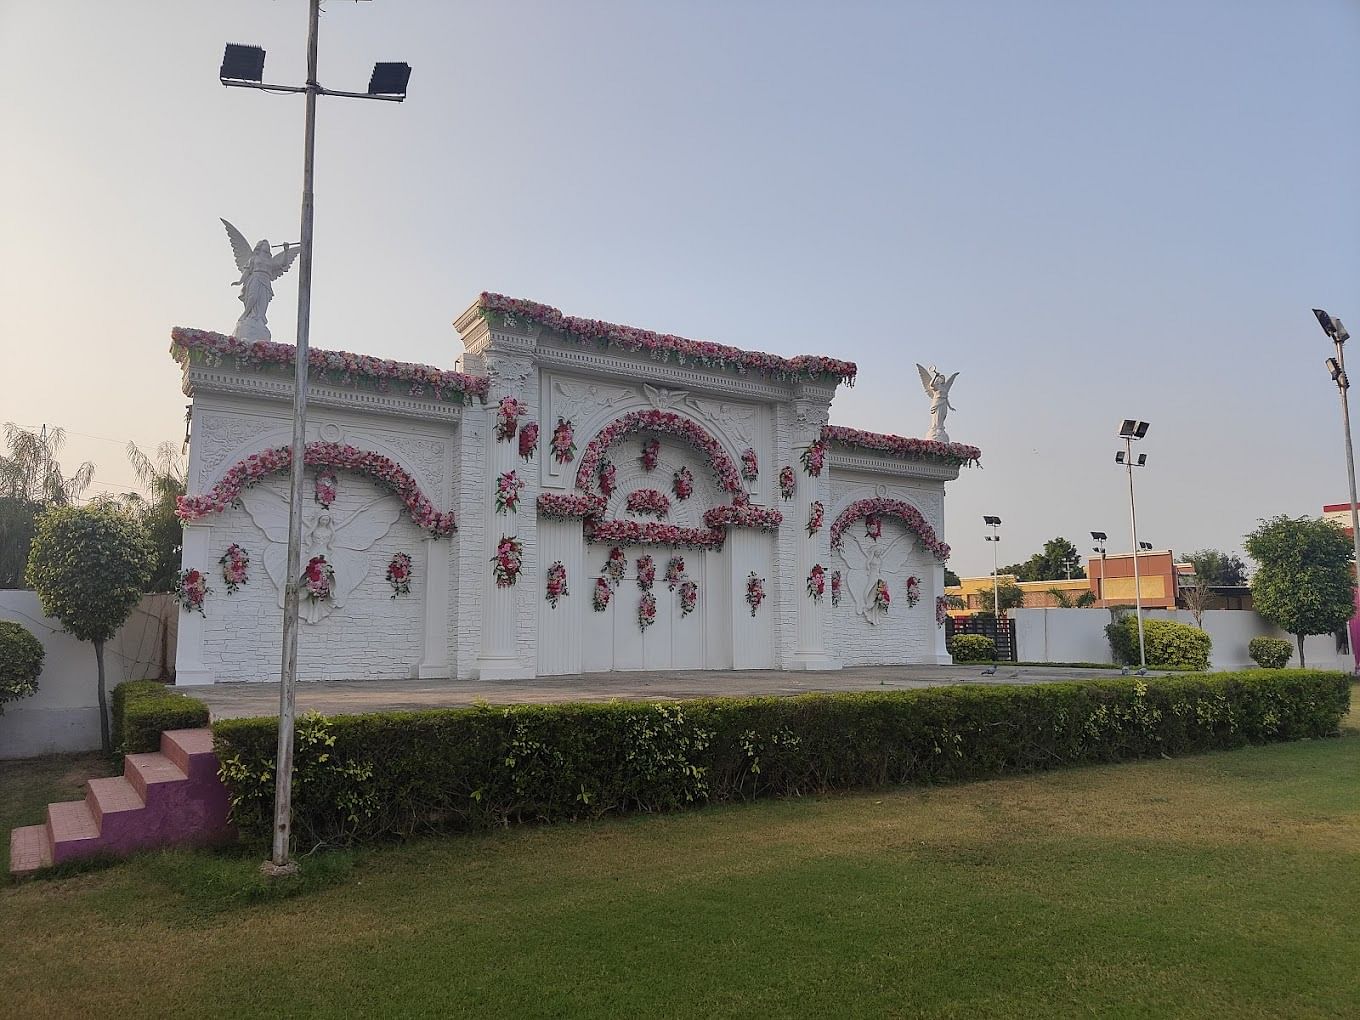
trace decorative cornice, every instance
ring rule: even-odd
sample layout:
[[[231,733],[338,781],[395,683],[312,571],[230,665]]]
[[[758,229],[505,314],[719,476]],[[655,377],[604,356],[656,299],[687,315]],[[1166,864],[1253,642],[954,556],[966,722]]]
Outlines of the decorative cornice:
[[[959,478],[960,466],[922,461],[909,461],[886,455],[849,451],[832,446],[827,451],[828,463],[833,470],[861,470],[903,478],[914,478],[933,481],[950,481]]]
[[[535,360],[541,365],[596,376],[605,376],[635,384],[642,381],[695,392],[741,398],[761,402],[775,402],[790,399],[794,387],[747,376],[731,376],[669,363],[658,362],[640,355],[617,354],[613,352],[582,350],[540,341],[534,353]]]
[[[463,405],[364,389],[345,389],[312,383],[307,390],[309,406],[319,406],[375,412],[397,417],[454,423],[460,421]],[[184,368],[182,390],[191,399],[198,392],[224,394],[291,403],[294,389],[292,379],[236,372],[224,366],[212,367],[191,363]]]

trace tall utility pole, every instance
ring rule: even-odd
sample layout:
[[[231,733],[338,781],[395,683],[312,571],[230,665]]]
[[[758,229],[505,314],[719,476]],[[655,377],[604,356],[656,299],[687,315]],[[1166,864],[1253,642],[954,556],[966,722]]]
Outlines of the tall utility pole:
[[[985,536],[985,541],[992,544],[994,561],[993,580],[994,599],[993,610],[995,616],[1000,620],[1001,612],[999,604],[999,592],[998,569],[999,528],[1002,522],[999,517],[991,515],[984,515],[984,521],[986,525],[993,528],[993,536]]]
[[[271,858],[265,869],[272,874],[284,874],[297,870],[290,858],[291,796],[294,741],[303,504],[313,242],[316,97],[323,94],[401,102],[404,98],[411,68],[403,63],[376,63],[367,93],[337,92],[323,88],[317,81],[320,0],[309,0],[306,83],[302,86],[282,86],[262,83],[264,51],[260,48],[228,44],[219,77],[224,85],[305,94],[303,190],[301,212],[298,303],[290,480],[290,502],[280,684],[280,698],[276,769],[276,793]]]
[[[1116,452],[1116,463],[1125,465],[1128,470],[1136,615],[1139,640],[1140,668],[1146,669],[1145,637],[1141,601],[1141,585],[1139,565],[1140,546],[1137,533],[1133,473],[1133,468],[1146,466],[1147,454],[1140,454],[1135,462],[1132,453],[1131,441],[1143,439],[1149,426],[1145,421],[1123,420],[1118,437],[1125,440],[1125,450]]]
[[[1360,572],[1360,512],[1357,508],[1356,478],[1348,404],[1348,393],[1349,383],[1344,364],[1344,343],[1350,336],[1339,318],[1332,318],[1325,310],[1313,309],[1313,313],[1322,327],[1334,344],[1335,357],[1326,359],[1326,364],[1333,380],[1337,385],[1340,398],[1347,465],[1347,478],[1349,490],[1351,523],[1356,569]]]

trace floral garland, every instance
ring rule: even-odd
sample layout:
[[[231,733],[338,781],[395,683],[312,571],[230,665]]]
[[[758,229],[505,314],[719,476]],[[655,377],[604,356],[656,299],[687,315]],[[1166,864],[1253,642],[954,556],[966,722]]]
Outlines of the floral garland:
[[[564,464],[568,462],[575,456],[577,449],[574,439],[574,427],[571,422],[559,417],[550,440],[550,449],[557,463]]]
[[[921,589],[920,580],[914,575],[907,578],[906,585],[906,593],[907,603],[909,608],[915,607],[919,602],[921,598]]]
[[[759,607],[766,597],[764,586],[765,580],[752,571],[748,576],[746,587],[745,600],[750,607],[751,617],[755,616]]]
[[[874,541],[878,541],[882,535],[882,520],[880,516],[874,512],[865,517],[865,537]]]
[[[671,507],[669,498],[663,493],[654,489],[639,489],[631,492],[627,495],[625,503],[627,511],[637,514],[664,517],[669,515]]]
[[[626,520],[598,521],[586,517],[585,524],[585,539],[594,543],[646,544],[685,547],[699,549],[721,549],[725,536],[721,530],[702,530],[658,522]]]
[[[806,580],[807,593],[815,603],[819,603],[824,596],[825,588],[825,568],[819,564],[814,564]]]
[[[509,587],[515,584],[522,567],[523,545],[515,536],[507,537],[503,535],[497,545],[495,554],[492,558],[493,572],[498,587]]]
[[[495,435],[497,441],[507,441],[515,437],[518,429],[518,419],[527,412],[527,406],[516,398],[512,396],[504,396],[498,403],[496,413]]]
[[[825,443],[819,439],[802,450],[800,454],[800,459],[805,472],[811,477],[819,477],[825,464],[826,450]]]
[[[823,525],[824,519],[824,504],[820,501],[813,501],[810,505],[810,513],[807,528],[808,535],[812,536],[819,532]]]
[[[595,612],[602,612],[607,608],[612,597],[613,590],[609,582],[603,577],[597,577],[594,582],[592,596],[592,607]]]
[[[393,382],[406,383],[410,396],[424,396],[429,389],[437,400],[470,403],[475,396],[485,400],[490,386],[490,377],[441,370],[436,367],[310,347],[308,354],[309,376],[319,383],[338,386],[368,386],[385,393]],[[291,368],[295,363],[295,345],[261,341],[248,342],[214,332],[176,326],[171,332],[171,354],[184,369],[193,361],[213,367],[232,357],[238,369]]]
[[[527,422],[519,431],[518,452],[520,457],[527,462],[534,456],[539,442],[540,427],[536,421]]]
[[[562,493],[540,493],[535,502],[539,515],[552,519],[563,520],[573,520],[597,516],[604,511],[604,499],[590,494]]]
[[[598,482],[601,493],[606,500],[617,490],[617,470],[614,464],[607,458],[600,460],[598,471]]]
[[[512,470],[503,473],[498,477],[495,495],[495,508],[497,513],[517,512],[520,498],[520,494],[525,486],[525,482],[517,476],[516,471]]]
[[[608,448],[632,432],[648,430],[676,436],[685,440],[706,456],[714,476],[722,490],[733,494],[743,490],[736,465],[717,440],[695,422],[674,412],[649,409],[627,413],[610,423],[587,444],[579,465],[576,480],[576,488],[586,490]]]
[[[326,466],[367,475],[402,499],[413,522],[438,537],[456,530],[454,514],[437,512],[412,477],[389,458],[351,446],[333,443],[315,442],[305,446],[304,465],[316,467]],[[205,495],[178,497],[176,514],[182,521],[190,522],[224,510],[235,503],[243,489],[291,466],[291,447],[284,446],[252,454],[229,469],[218,483]]]
[[[831,600],[833,608],[839,606],[842,594],[842,576],[840,570],[834,570],[831,576]]]
[[[222,568],[222,574],[228,593],[233,593],[242,585],[248,582],[249,553],[239,544],[234,543],[229,545],[222,557],[218,561]]]
[[[946,623],[949,617],[948,611],[949,605],[949,600],[946,595],[937,596],[936,603],[936,612],[935,612],[937,627],[942,626]]]
[[[693,474],[687,466],[683,466],[673,473],[672,490],[677,499],[681,501],[687,500],[693,494],[694,484]]]
[[[327,561],[323,554],[311,558],[304,569],[302,580],[307,596],[313,603],[331,600],[334,594],[335,576],[333,568]]]
[[[939,561],[947,561],[950,551],[949,546],[938,538],[919,510],[905,501],[876,497],[855,502],[842,511],[830,528],[830,544],[833,549],[840,547],[845,530],[855,522],[871,515],[896,517],[902,521],[905,525]]]
[[[796,487],[796,477],[793,468],[786,464],[780,471],[778,477],[779,488],[781,496],[784,500],[790,500],[794,496]]]
[[[686,580],[679,586],[679,600],[682,617],[689,615],[697,606],[698,584],[691,580]]]
[[[752,506],[748,504],[735,504],[714,507],[705,512],[703,519],[706,526],[715,530],[724,527],[736,527],[757,528],[767,532],[776,530],[782,523],[783,517],[782,512],[777,509]]]
[[[567,584],[567,571],[562,561],[556,561],[548,567],[546,575],[546,599],[551,607],[555,609],[560,598],[569,595]]]
[[[605,575],[611,584],[616,585],[623,579],[627,565],[627,557],[619,546],[615,546],[609,551],[604,569]]]
[[[872,607],[876,610],[882,613],[887,613],[891,603],[891,597],[889,588],[886,582],[880,578],[876,582],[873,594],[872,603]]]
[[[324,508],[328,509],[338,496],[338,480],[334,469],[327,467],[317,473],[314,484],[314,500]]]
[[[741,453],[740,457],[742,478],[747,481],[753,481],[757,480],[759,473],[758,460],[755,451],[748,447]]]
[[[197,611],[205,617],[204,605],[207,596],[211,591],[207,584],[205,575],[199,570],[190,568],[182,571],[178,577],[175,589],[176,598],[183,609],[190,612]]]
[[[410,582],[412,570],[412,560],[409,554],[402,552],[396,552],[387,566],[386,579],[393,589],[392,599],[410,594]]]
[[[644,441],[640,458],[640,462],[644,471],[652,471],[659,465],[660,441],[654,438],[650,438]]]
[[[640,630],[644,630],[656,621],[657,609],[655,596],[650,591],[646,591],[641,595],[638,611],[638,621]]]
[[[671,557],[668,561],[664,576],[669,590],[674,591],[677,585],[685,579],[686,566],[683,557],[677,555]]]
[[[656,573],[655,561],[650,554],[645,554],[637,559],[636,564],[637,571],[636,580],[638,587],[645,591],[650,591],[655,581]]]
[[[841,426],[828,425],[823,427],[821,435],[822,442],[831,442],[873,450],[900,458],[932,461],[962,466],[970,466],[980,461],[981,451],[975,447],[958,443],[949,443],[863,431]]]
[[[562,333],[565,339],[582,344],[595,344],[602,347],[614,346],[627,351],[647,354],[654,360],[665,362],[673,360],[679,364],[696,364],[713,369],[731,369],[741,373],[753,371],[781,381],[842,381],[853,385],[857,369],[853,362],[812,355],[787,358],[765,353],[748,351],[708,341],[697,341],[603,321],[567,316],[554,307],[484,291],[477,304],[483,315],[497,315],[513,324],[521,318]]]

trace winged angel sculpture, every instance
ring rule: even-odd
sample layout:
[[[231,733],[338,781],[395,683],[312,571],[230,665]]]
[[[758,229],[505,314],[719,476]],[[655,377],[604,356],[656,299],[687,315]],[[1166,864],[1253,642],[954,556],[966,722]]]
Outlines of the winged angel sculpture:
[[[926,438],[933,441],[949,442],[949,437],[944,427],[948,411],[954,409],[948,400],[949,392],[959,373],[956,372],[946,378],[933,364],[929,369],[917,363],[918,372],[926,393],[931,399],[931,425]]]
[[[300,246],[285,243],[281,252],[271,255],[271,247],[267,239],[261,239],[252,249],[245,237],[234,225],[222,218],[231,244],[236,264],[241,275],[232,285],[240,287],[239,299],[244,307],[233,333],[237,339],[249,341],[270,340],[271,336],[266,319],[267,308],[273,296],[272,282],[282,276],[289,268],[300,251]]]
[[[387,534],[402,512],[398,501],[386,495],[380,495],[342,518],[323,508],[304,513],[302,536],[301,560],[304,565],[314,556],[324,556],[335,572],[335,583],[331,599],[326,601],[301,600],[300,614],[306,622],[314,624],[328,616],[333,609],[340,608],[368,574],[372,566],[366,551]],[[283,607],[286,572],[289,503],[287,497],[258,485],[244,490],[240,498],[251,519],[270,541],[264,552],[265,569],[278,592],[279,608]]]
[[[914,540],[910,535],[903,533],[889,542],[871,539],[865,540],[847,531],[842,544],[835,552],[847,569],[846,588],[855,606],[855,611],[871,624],[879,622],[879,611],[874,608],[874,594],[877,583],[881,578],[892,585],[892,580],[904,567],[913,548]],[[847,546],[852,544],[855,552],[847,552]]]

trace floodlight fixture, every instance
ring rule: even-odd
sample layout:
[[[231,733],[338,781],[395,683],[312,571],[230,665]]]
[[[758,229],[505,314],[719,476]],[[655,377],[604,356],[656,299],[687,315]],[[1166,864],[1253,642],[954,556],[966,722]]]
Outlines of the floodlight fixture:
[[[1147,454],[1139,454],[1136,464],[1136,466],[1141,467],[1146,466],[1147,460]]]
[[[1340,344],[1349,339],[1349,335],[1340,319],[1331,317],[1325,310],[1314,308],[1313,313],[1326,334],[1336,343]]]
[[[1093,540],[1103,542],[1108,540],[1107,534],[1103,532],[1093,531],[1090,533]]]
[[[984,521],[987,526],[998,526],[1002,523],[999,517],[991,515],[984,515]]]
[[[1333,381],[1339,386],[1344,388],[1348,386],[1348,379],[1344,378],[1341,366],[1336,358],[1327,358],[1325,361],[1326,366]]]
[[[1152,550],[1153,546],[1152,543],[1144,541],[1139,541],[1139,548],[1146,551],[1148,550]]]
[[[1138,421],[1131,419],[1125,419],[1122,423],[1118,435],[1119,438],[1130,439],[1142,439],[1146,434],[1149,427],[1149,423],[1142,421]]]
[[[266,53],[262,47],[250,45],[227,44],[225,50],[219,73],[219,77],[224,85],[231,81],[261,83]]]
[[[370,96],[388,96],[399,97],[399,101],[405,98],[412,67],[406,62],[377,62],[374,66],[367,91]]]
[[[1115,457],[1115,463],[1122,465],[1125,463],[1125,451],[1120,450],[1116,452]]]

